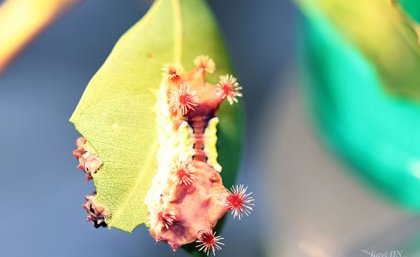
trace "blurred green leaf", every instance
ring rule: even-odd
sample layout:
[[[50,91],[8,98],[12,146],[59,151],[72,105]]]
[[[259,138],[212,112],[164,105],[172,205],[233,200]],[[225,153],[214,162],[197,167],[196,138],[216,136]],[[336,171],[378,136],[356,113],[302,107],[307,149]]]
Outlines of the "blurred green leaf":
[[[417,0],[400,0],[399,2],[408,15],[409,15],[418,22],[420,22],[420,2]]]
[[[373,65],[380,77],[383,83],[388,90],[399,95],[420,99],[420,47],[418,37],[414,29],[415,25],[404,13],[399,5],[390,0],[354,0],[350,1],[336,0],[298,0],[305,13],[310,17],[317,13],[323,13],[338,29],[346,38],[356,46]]]
[[[157,171],[157,137],[156,114],[154,110],[156,95],[160,85],[162,64],[180,62],[186,70],[192,69],[194,57],[203,54],[208,55],[214,59],[217,65],[217,71],[209,76],[209,80],[215,83],[220,75],[231,71],[225,48],[214,19],[209,8],[204,0],[157,0],[144,18],[123,35],[106,61],[90,82],[70,120],[81,134],[86,137],[104,162],[100,172],[94,175],[94,181],[97,191],[98,200],[110,208],[112,215],[107,221],[108,226],[131,232],[137,226],[146,222],[148,215],[144,199],[146,194]],[[242,134],[241,105],[223,105],[220,111],[219,140],[219,161],[223,167],[222,175],[228,184],[232,183],[239,163]]]

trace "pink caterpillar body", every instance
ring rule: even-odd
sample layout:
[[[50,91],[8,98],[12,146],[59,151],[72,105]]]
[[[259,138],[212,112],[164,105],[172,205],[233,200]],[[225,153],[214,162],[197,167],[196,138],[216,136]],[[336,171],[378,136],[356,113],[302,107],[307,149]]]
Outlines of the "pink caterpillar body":
[[[213,230],[216,224],[227,212],[231,211],[234,217],[241,219],[244,214],[248,215],[252,209],[254,199],[243,185],[236,186],[228,190],[224,187],[220,174],[222,167],[217,163],[216,134],[216,127],[218,123],[217,113],[221,103],[226,99],[231,105],[241,96],[240,87],[235,77],[231,75],[221,76],[218,85],[212,85],[206,81],[206,74],[215,72],[215,62],[207,56],[199,56],[194,60],[195,68],[190,72],[183,72],[181,67],[169,64],[163,67],[163,77],[156,107],[159,135],[158,170],[144,202],[148,205],[150,234],[158,241],[163,241],[168,243],[174,251],[179,247],[196,241],[198,250],[204,251],[207,255],[221,249],[223,238],[216,235]],[[96,154],[84,148],[86,141],[79,138],[75,156],[79,159],[81,166],[87,175],[87,179],[91,178],[91,174],[97,172],[102,163]],[[106,218],[112,215],[105,207],[94,201],[95,196],[87,196],[87,202],[84,206],[88,212],[88,217],[94,221],[95,226],[103,225]],[[86,165],[91,168],[86,170]]]

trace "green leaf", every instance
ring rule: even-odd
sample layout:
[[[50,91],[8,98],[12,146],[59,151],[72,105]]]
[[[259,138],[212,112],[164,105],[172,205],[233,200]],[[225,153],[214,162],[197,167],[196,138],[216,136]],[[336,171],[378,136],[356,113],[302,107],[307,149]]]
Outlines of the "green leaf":
[[[412,17],[415,21],[420,22],[420,4],[418,0],[399,0],[400,5],[401,5],[406,13]]]
[[[321,13],[327,17],[350,42],[354,44],[373,65],[386,88],[392,92],[404,96],[420,99],[420,45],[415,29],[416,25],[404,13],[399,5],[391,0],[354,0],[350,1],[336,0],[298,0],[307,15],[310,18]]]
[[[135,227],[146,222],[148,215],[144,199],[151,185],[152,180],[157,171],[157,136],[156,115],[154,108],[161,79],[161,69],[164,64],[179,62],[188,70],[192,69],[194,57],[203,54],[210,56],[216,61],[217,71],[209,76],[209,80],[215,83],[220,75],[231,72],[230,66],[224,45],[214,19],[208,6],[203,0],[158,0],[153,5],[146,16],[121,37],[108,58],[90,82],[70,120],[76,128],[90,143],[104,162],[99,172],[93,176],[99,201],[110,208],[112,215],[107,221],[108,225],[131,233]],[[219,161],[223,167],[222,175],[228,184],[232,183],[239,163],[242,134],[241,105],[223,105],[220,111],[219,140]]]

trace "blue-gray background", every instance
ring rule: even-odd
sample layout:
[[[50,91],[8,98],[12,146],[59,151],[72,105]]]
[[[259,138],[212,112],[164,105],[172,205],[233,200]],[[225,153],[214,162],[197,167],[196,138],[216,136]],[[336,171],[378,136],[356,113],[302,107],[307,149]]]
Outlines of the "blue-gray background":
[[[149,256],[187,256],[181,251],[174,255],[164,243],[156,245],[144,227],[137,229],[133,235],[116,230],[96,229],[84,221],[86,214],[81,207],[84,195],[94,190],[91,183],[84,183],[83,174],[75,169],[76,161],[71,154],[78,134],[68,120],[89,80],[105,60],[118,38],[145,13],[149,5],[145,0],[88,0],[78,5],[57,20],[29,45],[8,68],[0,78],[0,256],[27,257],[50,257],[119,256],[126,257]],[[230,50],[235,69],[245,90],[248,125],[247,148],[238,182],[249,184],[258,200],[264,198],[258,182],[262,171],[254,160],[257,150],[252,146],[258,142],[258,120],[274,87],[281,87],[276,81],[278,72],[291,65],[293,49],[293,25],[295,8],[290,2],[283,0],[210,0],[210,4],[218,19]],[[223,233],[226,245],[220,256],[260,256],[264,255],[262,211],[271,208],[261,201],[255,214],[239,223],[229,219]]]

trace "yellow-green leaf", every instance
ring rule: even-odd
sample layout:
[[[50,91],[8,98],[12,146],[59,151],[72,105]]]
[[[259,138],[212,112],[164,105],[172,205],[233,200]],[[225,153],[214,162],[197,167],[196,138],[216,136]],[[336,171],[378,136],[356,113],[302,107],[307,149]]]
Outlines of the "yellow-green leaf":
[[[181,63],[187,71],[192,68],[194,57],[203,54],[213,57],[217,65],[217,71],[209,76],[209,80],[214,83],[221,74],[230,72],[230,66],[224,45],[212,14],[204,0],[158,0],[153,5],[146,16],[121,37],[108,58],[90,82],[70,120],[76,128],[90,143],[103,161],[103,165],[99,172],[93,176],[99,201],[111,209],[111,217],[107,220],[108,226],[131,232],[136,226],[147,222],[147,211],[144,199],[156,172],[157,163],[156,156],[158,148],[155,106],[161,78],[161,67],[166,63]],[[241,106],[223,104],[219,116],[220,122],[218,135],[219,161],[223,167],[222,175],[228,184],[232,183],[238,165],[241,145]]]
[[[415,28],[418,26],[409,17],[405,15],[395,0],[353,0],[349,1],[341,0],[297,0],[300,4],[309,18],[320,13],[326,16],[350,42],[356,46],[372,64],[377,71],[385,87],[391,91],[400,95],[407,96],[420,99],[420,46],[417,34]]]

